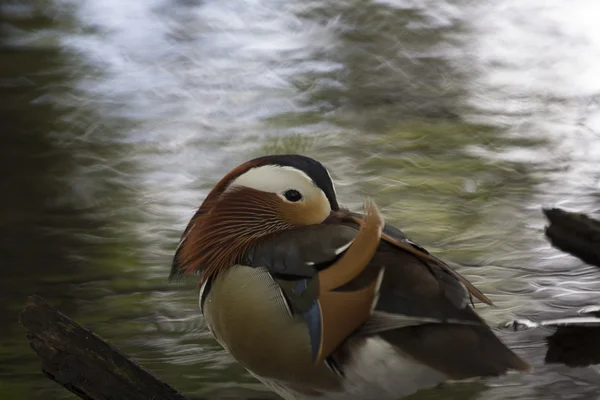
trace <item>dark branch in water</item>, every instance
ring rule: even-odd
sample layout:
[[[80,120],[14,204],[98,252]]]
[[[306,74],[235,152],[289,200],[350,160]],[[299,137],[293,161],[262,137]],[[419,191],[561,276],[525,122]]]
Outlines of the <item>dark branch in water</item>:
[[[583,367],[600,363],[600,326],[564,326],[558,328],[555,333],[547,338],[548,350],[545,357],[545,362],[549,364],[563,364],[572,367]]]
[[[44,374],[81,398],[88,400],[149,400],[186,400],[177,391],[129,358],[118,349],[64,315],[37,296],[30,296],[20,316],[20,322],[27,330],[27,337],[32,348],[42,360],[42,370]]]
[[[586,263],[600,267],[600,221],[594,220],[583,214],[575,213],[556,208],[543,210],[550,223],[545,232],[547,237],[553,246],[563,251],[571,254],[579,258]]]

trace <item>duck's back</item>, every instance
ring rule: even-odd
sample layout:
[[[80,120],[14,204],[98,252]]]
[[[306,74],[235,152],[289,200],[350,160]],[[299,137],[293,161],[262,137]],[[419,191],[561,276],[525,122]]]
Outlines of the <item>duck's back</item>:
[[[432,387],[448,379],[457,380],[474,377],[498,375],[512,369],[527,370],[529,366],[501,342],[471,307],[469,293],[455,273],[405,250],[386,240],[381,241],[374,256],[361,274],[338,290],[343,291],[360,290],[383,273],[379,293],[370,318],[357,332],[353,332],[326,360],[326,365],[314,365],[314,371],[308,371],[311,358],[310,345],[318,318],[307,319],[305,311],[311,308],[311,301],[317,301],[318,292],[298,291],[300,281],[307,287],[317,274],[341,256],[358,231],[358,225],[345,223],[308,226],[280,234],[264,241],[246,254],[242,264],[216,280],[219,290],[209,296],[221,296],[219,307],[211,312],[213,324],[222,323],[225,314],[245,320],[230,323],[264,336],[254,344],[267,354],[251,355],[238,353],[235,341],[244,340],[245,346],[253,347],[239,335],[233,335],[223,343],[238,360],[274,390],[288,399],[395,399],[408,395],[420,389]],[[300,339],[302,356],[281,358],[290,351],[276,350],[286,346],[286,332],[293,332]],[[250,314],[238,292],[262,298],[262,303],[254,300],[246,304],[264,304],[265,310],[254,310],[256,316]],[[254,367],[246,362],[243,357],[272,358],[273,368]],[[275,317],[279,332],[254,325],[266,323]],[[407,240],[398,230],[387,229],[388,238],[392,233],[399,240]],[[323,374],[324,381],[320,383],[313,373]],[[339,379],[330,379],[333,371]],[[284,368],[289,377],[282,376]]]
[[[502,374],[512,369],[519,370],[529,370],[529,365],[504,345],[472,308],[469,294],[457,279],[436,265],[420,259],[386,242],[382,242],[371,263],[385,265],[385,273],[380,290],[380,296],[371,319],[363,329],[384,340],[404,353],[441,372],[451,379],[462,379],[480,376],[490,376]],[[399,326],[404,318],[407,326],[389,329],[397,318]]]

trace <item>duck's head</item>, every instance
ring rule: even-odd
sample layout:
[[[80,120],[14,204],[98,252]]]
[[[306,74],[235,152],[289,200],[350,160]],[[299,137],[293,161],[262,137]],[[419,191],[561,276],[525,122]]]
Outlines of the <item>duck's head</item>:
[[[201,282],[236,263],[246,250],[263,238],[291,228],[321,223],[327,219],[331,213],[339,210],[334,187],[329,173],[321,163],[309,157],[298,155],[271,155],[250,160],[235,168],[222,178],[208,195],[185,229],[174,258],[170,279],[176,278],[198,272],[202,273]]]

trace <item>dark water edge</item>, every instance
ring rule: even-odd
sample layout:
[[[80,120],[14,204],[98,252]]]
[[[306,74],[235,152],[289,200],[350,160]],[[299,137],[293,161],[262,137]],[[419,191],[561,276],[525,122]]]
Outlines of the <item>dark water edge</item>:
[[[520,94],[500,84],[502,73],[519,80],[518,71],[534,67],[518,53],[503,56],[507,63],[481,61],[483,51],[475,48],[488,37],[472,22],[486,14],[458,1],[439,5],[394,7],[383,2],[316,2],[302,7],[267,1],[263,10],[242,2],[234,9],[211,2],[156,2],[139,10],[91,1],[79,6],[68,2],[36,1],[2,3],[0,62],[0,257],[3,278],[0,282],[0,397],[11,399],[73,398],[43,376],[18,324],[18,313],[28,294],[37,293],[65,313],[112,342],[180,390],[193,397],[223,398],[243,396],[273,398],[218,347],[208,334],[198,313],[194,281],[179,285],[167,285],[169,261],[185,222],[215,181],[237,163],[261,153],[302,152],[322,160],[332,172],[344,203],[358,209],[365,195],[373,196],[388,218],[429,249],[449,261],[493,299],[498,308],[477,307],[493,324],[516,316],[549,317],[599,301],[599,271],[550,248],[543,237],[541,206],[559,204],[598,216],[598,147],[596,94],[585,92],[561,93],[561,72],[554,81],[533,74]],[[533,375],[454,385],[414,395],[415,400],[443,398],[470,399],[590,399],[599,392],[597,367],[577,369],[543,365],[545,332],[499,335],[537,367]],[[540,37],[560,50],[566,33],[548,31]],[[498,11],[498,20],[512,20],[510,8]],[[593,62],[582,56],[581,71]],[[557,62],[546,69],[560,71]]]

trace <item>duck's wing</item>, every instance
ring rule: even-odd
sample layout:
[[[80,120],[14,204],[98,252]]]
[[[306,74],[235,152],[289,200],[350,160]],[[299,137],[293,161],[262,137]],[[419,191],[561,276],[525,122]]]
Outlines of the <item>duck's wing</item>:
[[[439,275],[444,274],[448,274],[452,276],[463,285],[472,296],[489,305],[493,305],[491,300],[465,278],[441,260],[430,254],[427,250],[410,239],[400,230],[392,225],[386,224],[383,230],[382,237],[383,240],[411,254],[422,261],[430,268],[432,273]],[[348,212],[348,217],[353,220],[356,224],[360,224],[362,219],[361,213]]]
[[[307,226],[282,232],[264,240],[247,251],[241,261],[244,265],[267,268],[274,280],[278,283],[287,302],[291,314],[301,315],[306,322],[310,336],[314,360],[318,362],[324,360],[346,339],[369,319],[376,302],[383,270],[382,268],[368,268],[380,242],[383,220],[374,203],[367,203],[365,216],[360,227],[337,224]],[[344,288],[347,283],[357,281],[361,283],[352,287]]]
[[[384,340],[401,352],[443,373],[451,379],[465,379],[470,377],[499,375],[511,370],[529,371],[531,367],[501,342],[482,319],[476,314],[469,301],[469,294],[461,282],[445,270],[383,240],[371,262],[375,265],[385,265],[384,277],[379,293],[379,299],[372,316],[361,328],[361,332],[367,336]],[[337,360],[339,364],[345,364],[343,360]]]
[[[445,374],[452,379],[463,379],[476,376],[488,376],[502,374],[511,369],[529,371],[532,367],[502,343],[470,306],[470,294],[483,300],[488,299],[463,277],[408,238],[400,231],[389,225],[384,230],[379,248],[371,260],[371,265],[383,265],[385,270],[378,301],[372,316],[361,329],[364,334],[384,340],[402,352]],[[356,225],[360,224],[354,213],[353,218]]]
[[[380,288],[378,301],[371,319],[360,330],[366,334],[429,323],[450,323],[472,325],[486,325],[470,306],[470,294],[474,293],[483,298],[487,299],[478,289],[440,260],[434,257],[425,249],[409,239],[403,232],[391,225],[386,224],[382,232],[380,243],[363,275],[345,285],[342,289],[350,290],[363,285],[363,280],[369,280],[380,268],[384,268],[384,277]],[[356,229],[362,224],[361,215],[355,212],[339,218],[338,224]],[[336,224],[331,219],[329,223]]]
[[[280,286],[292,314],[301,315],[306,322],[313,346],[313,353],[316,360],[329,356],[343,340],[354,334],[383,339],[399,350],[455,379],[504,373],[509,369],[528,370],[529,366],[502,343],[470,306],[469,287],[460,276],[431,255],[424,249],[408,239],[402,232],[389,225],[384,228],[376,249],[365,267],[358,267],[359,273],[330,291],[334,295],[351,297],[355,302],[346,301],[339,303],[324,296],[318,285],[319,275],[336,269],[331,268],[349,253],[358,236],[362,222],[357,222],[355,213],[351,218],[332,219],[326,224],[303,227],[274,235],[248,252],[243,264],[267,268]],[[337,364],[344,365],[344,357],[336,352]],[[329,334],[336,338],[323,348]],[[357,320],[363,321],[356,330]],[[334,309],[334,313],[325,312]]]
[[[381,220],[372,204],[370,215],[353,214],[351,218],[338,218],[325,224],[301,227],[276,234],[264,240],[246,252],[240,263],[255,267],[265,267],[280,287],[292,314],[301,315],[307,324],[313,347],[313,355],[317,361],[330,355],[341,342],[355,332],[367,335],[428,323],[484,324],[468,305],[469,297],[461,282],[441,268],[425,263],[420,259],[389,242],[380,240],[382,234],[408,240],[401,232],[390,226],[380,229]]]

